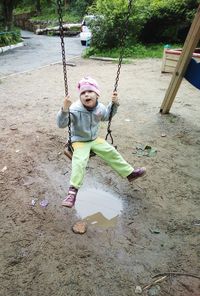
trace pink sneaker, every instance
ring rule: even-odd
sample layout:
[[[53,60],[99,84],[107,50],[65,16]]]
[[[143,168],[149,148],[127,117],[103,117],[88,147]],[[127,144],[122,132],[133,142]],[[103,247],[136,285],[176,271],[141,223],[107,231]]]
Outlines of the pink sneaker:
[[[130,182],[137,179],[138,178],[144,176],[146,173],[146,168],[144,167],[140,167],[142,168],[138,168],[134,169],[134,170],[131,174],[127,176],[129,182]]]
[[[77,189],[72,186],[70,186],[69,189],[68,194],[62,202],[62,206],[68,207],[71,208],[74,206],[76,200],[76,196],[78,191],[78,189]]]

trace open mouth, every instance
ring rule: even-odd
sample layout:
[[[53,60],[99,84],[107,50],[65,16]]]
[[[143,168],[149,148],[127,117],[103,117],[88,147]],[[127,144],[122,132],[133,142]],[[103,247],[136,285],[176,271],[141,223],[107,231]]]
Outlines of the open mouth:
[[[84,101],[89,102],[92,100],[89,98]]]

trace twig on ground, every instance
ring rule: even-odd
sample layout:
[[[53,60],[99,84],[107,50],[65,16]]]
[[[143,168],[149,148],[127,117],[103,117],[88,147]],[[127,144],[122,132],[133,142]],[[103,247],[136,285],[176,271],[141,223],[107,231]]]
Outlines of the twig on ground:
[[[156,284],[161,282],[167,278],[168,276],[169,275],[164,275],[166,276],[163,276],[160,278],[156,280],[155,280],[151,283],[143,288],[143,290],[145,290]]]
[[[174,276],[172,275],[177,276],[186,276],[193,277],[199,279],[200,279],[200,276],[194,275],[195,274],[186,273],[172,272],[163,272],[165,273],[160,273],[152,277],[154,278],[162,276]]]
[[[160,273],[155,275],[154,277],[153,275],[153,279],[159,277],[161,278],[156,279],[152,282],[146,286],[142,288],[144,289],[142,290],[146,290],[148,289],[154,285],[163,281],[169,277],[174,276],[187,276],[195,278],[200,279],[200,277],[196,275],[187,273],[171,272],[163,272],[165,273]]]

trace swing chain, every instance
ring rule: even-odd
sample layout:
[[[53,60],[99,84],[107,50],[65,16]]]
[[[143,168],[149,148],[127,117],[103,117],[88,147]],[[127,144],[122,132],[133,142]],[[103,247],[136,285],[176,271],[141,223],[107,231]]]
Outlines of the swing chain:
[[[132,0],[129,0],[127,12],[125,21],[124,26],[125,29],[122,32],[120,43],[120,54],[118,66],[117,72],[116,79],[114,87],[114,91],[118,91],[117,90],[119,79],[120,72],[123,58],[125,46],[125,43],[128,29],[127,29],[129,21],[130,16],[131,14],[132,4]]]
[[[61,0],[57,0],[57,7],[59,23],[59,30],[61,42],[62,59],[63,67],[64,80],[65,92],[65,96],[69,95],[68,94],[68,84],[67,77],[66,60],[65,50],[64,35],[63,21],[62,14],[62,2]],[[73,152],[73,150],[71,140],[71,113],[69,112],[68,130],[68,137],[69,137],[67,146],[69,151]]]
[[[111,145],[113,145],[113,142],[112,131],[110,127],[111,127],[111,123],[113,111],[114,106],[112,103],[110,112],[109,117],[107,129],[107,133],[105,139],[106,141],[108,138],[109,135],[111,140]]]
[[[117,91],[119,79],[122,62],[124,53],[125,39],[126,39],[127,31],[128,24],[131,13],[132,5],[132,0],[129,0],[128,6],[127,13],[124,25],[125,31],[124,29],[121,36],[120,45],[120,53],[117,72],[115,83],[114,86],[114,92],[116,92]],[[107,140],[108,136],[110,136],[111,142],[112,145],[113,143],[112,130],[110,129],[111,125],[111,120],[112,122],[114,104],[112,102],[109,118],[107,129],[107,134],[105,139]]]
[[[61,0],[57,0],[57,7],[59,23],[59,28],[61,43],[62,58],[63,66],[64,81],[65,89],[65,96],[69,95],[68,94],[68,85],[67,78],[66,61],[65,51],[64,36],[63,20],[62,15],[62,5]]]

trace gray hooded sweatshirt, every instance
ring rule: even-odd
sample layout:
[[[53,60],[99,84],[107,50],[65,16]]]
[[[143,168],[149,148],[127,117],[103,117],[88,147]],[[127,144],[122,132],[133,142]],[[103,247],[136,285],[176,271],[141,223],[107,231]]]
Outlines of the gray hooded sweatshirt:
[[[68,112],[64,112],[62,108],[57,115],[57,124],[59,128],[64,128],[68,126],[69,120],[69,113],[70,111],[71,129],[71,143],[78,141],[83,142],[94,140],[96,139],[98,135],[99,125],[101,121],[108,121],[111,109],[112,103],[111,103],[106,107],[101,103],[97,102],[97,106],[91,110],[87,110],[83,105],[80,100],[71,105]],[[113,111],[112,115],[114,116],[117,112],[118,105],[113,103]]]

